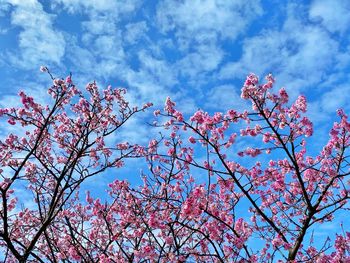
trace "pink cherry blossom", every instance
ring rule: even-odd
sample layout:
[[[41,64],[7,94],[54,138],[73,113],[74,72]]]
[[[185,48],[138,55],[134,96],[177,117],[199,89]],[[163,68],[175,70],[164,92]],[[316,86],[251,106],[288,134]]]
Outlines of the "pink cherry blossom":
[[[144,146],[121,140],[120,129],[134,115],[151,107],[152,103],[147,102],[137,108],[125,100],[126,90],[108,87],[102,91],[95,82],[86,84],[86,91],[81,91],[75,86],[71,77],[53,79],[54,85],[48,90],[51,100],[50,105],[40,105],[35,98],[24,92],[19,93],[21,107],[0,109],[0,117],[21,130],[4,136],[0,142],[0,208],[0,249],[8,254],[5,262],[144,262],[350,262],[350,233],[345,229],[328,237],[318,236],[315,243],[314,230],[331,222],[337,225],[339,214],[346,216],[350,194],[349,166],[350,124],[344,110],[338,110],[338,120],[331,128],[328,141],[319,149],[308,140],[314,133],[314,127],[307,115],[307,98],[301,95],[293,103],[284,87],[274,94],[275,80],[270,73],[261,84],[257,75],[249,74],[242,88],[241,98],[251,103],[251,109],[230,109],[225,113],[199,110],[188,116],[176,108],[176,103],[167,96],[163,110],[155,110],[156,128],[163,129],[159,136],[150,139]],[[135,175],[140,174],[139,167],[129,166],[128,179],[120,180],[114,170],[128,164],[127,158],[135,159],[142,169],[140,184],[136,183]],[[88,188],[85,195],[78,191],[86,190],[88,177],[103,183],[109,180],[106,196]],[[51,73],[44,66],[41,71]],[[107,177],[101,178],[103,172],[107,173]]]

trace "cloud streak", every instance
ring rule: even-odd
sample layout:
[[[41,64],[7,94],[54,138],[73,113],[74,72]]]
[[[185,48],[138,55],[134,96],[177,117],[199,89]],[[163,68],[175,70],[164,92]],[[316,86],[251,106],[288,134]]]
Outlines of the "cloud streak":
[[[10,62],[14,65],[21,68],[34,70],[32,69],[37,68],[39,63],[44,64],[49,63],[60,64],[65,53],[65,41],[63,35],[59,30],[55,29],[53,23],[55,15],[46,13],[43,9],[43,6],[37,1],[27,1],[9,0],[8,2],[13,10],[11,14],[11,24],[15,27],[21,28],[18,37],[18,41],[19,53],[11,48],[8,54]]]

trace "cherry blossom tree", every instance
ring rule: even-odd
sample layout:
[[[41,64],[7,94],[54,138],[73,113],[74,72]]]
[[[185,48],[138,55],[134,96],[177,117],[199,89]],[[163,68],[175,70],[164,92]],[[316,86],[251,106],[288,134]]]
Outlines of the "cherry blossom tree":
[[[162,131],[160,137],[152,139],[147,146],[130,145],[126,143],[108,146],[104,142],[105,137],[115,132],[134,114],[151,105],[147,104],[140,109],[130,108],[122,96],[125,91],[108,89],[101,95],[93,82],[86,87],[91,99],[87,99],[75,88],[69,77],[66,81],[54,79],[54,85],[49,91],[54,100],[54,106],[44,107],[35,103],[33,99],[21,93],[23,107],[18,109],[3,109],[0,114],[7,116],[10,124],[32,127],[23,138],[13,134],[1,143],[2,180],[1,187],[2,199],[0,245],[5,249],[8,262],[24,261],[45,262],[300,262],[350,262],[350,233],[345,230],[323,239],[314,236],[314,230],[348,211],[349,187],[349,156],[350,124],[347,116],[342,110],[338,111],[339,119],[329,133],[329,140],[319,152],[307,143],[313,132],[313,125],[306,115],[307,108],[306,97],[300,96],[291,103],[285,89],[274,92],[274,78],[268,74],[265,83],[259,83],[258,77],[252,74],[246,78],[241,95],[243,100],[252,103],[249,110],[235,109],[212,114],[199,110],[187,119],[170,98],[166,99],[165,108],[154,112],[158,119],[154,128]],[[80,184],[88,177],[93,176],[109,168],[121,166],[123,158],[138,158],[148,164],[149,169],[143,171],[140,185],[131,184],[128,180],[115,180],[108,185],[109,197],[106,201],[87,192],[84,201],[76,193]],[[19,198],[16,194],[16,184],[23,184],[32,193],[36,208],[19,207]],[[115,103],[118,111],[112,108]]]
[[[114,134],[135,114],[148,108],[151,104],[146,104],[141,108],[131,107],[124,97],[126,89],[114,89],[110,87],[104,90],[99,90],[95,82],[87,84],[85,92],[79,91],[69,75],[65,80],[54,78],[46,67],[42,67],[40,71],[47,72],[53,80],[53,86],[48,89],[52,104],[44,106],[39,104],[34,99],[23,92],[19,93],[22,107],[0,109],[0,116],[7,119],[8,124],[18,127],[18,133],[10,133],[5,139],[0,141],[0,155],[1,171],[0,194],[1,200],[0,217],[0,245],[4,250],[4,262],[43,262],[48,261],[57,262],[58,254],[54,249],[54,241],[61,226],[57,225],[57,220],[66,219],[67,228],[71,224],[67,213],[73,209],[72,203],[77,200],[76,192],[85,179],[101,173],[110,168],[123,166],[123,159],[142,156],[144,149],[137,145],[130,145],[125,142],[112,144],[106,142],[106,138]],[[29,199],[34,200],[29,208],[22,205]]]

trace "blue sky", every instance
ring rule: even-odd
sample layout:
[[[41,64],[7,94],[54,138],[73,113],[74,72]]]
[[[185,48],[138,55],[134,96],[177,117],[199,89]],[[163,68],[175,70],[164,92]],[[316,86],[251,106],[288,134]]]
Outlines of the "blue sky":
[[[243,107],[238,98],[241,86],[247,74],[253,72],[261,76],[271,72],[277,77],[277,85],[284,86],[295,96],[301,93],[307,95],[313,120],[320,124],[328,121],[338,107],[346,107],[350,87],[348,71],[350,60],[349,44],[350,4],[347,0],[287,1],[260,1],[256,0],[236,1],[198,1],[160,1],[58,0],[48,1],[26,0],[0,0],[0,76],[2,83],[0,90],[3,99],[21,89],[40,91],[47,85],[47,76],[40,75],[38,69],[40,65],[46,65],[58,76],[64,77],[71,71],[77,84],[81,86],[94,79],[103,85],[126,86],[136,102],[148,100],[161,104],[168,94],[186,111],[190,112],[199,107],[209,110],[222,110],[232,107]]]
[[[50,82],[48,76],[39,72],[40,65],[46,65],[57,77],[64,77],[72,72],[75,83],[81,88],[94,79],[103,87],[108,85],[128,87],[130,101],[136,105],[150,100],[158,108],[162,107],[166,96],[170,96],[184,112],[189,114],[200,108],[210,112],[226,110],[230,108],[242,109],[246,106],[239,97],[242,84],[247,74],[253,72],[262,77],[271,71],[277,79],[276,88],[284,86],[294,99],[299,94],[307,95],[309,114],[315,125],[320,149],[325,140],[334,119],[336,109],[342,107],[349,113],[350,86],[349,82],[350,46],[349,32],[350,16],[350,2],[345,0],[285,1],[274,0],[268,1],[251,0],[239,1],[215,0],[151,1],[129,0],[112,1],[108,0],[55,0],[49,1],[27,0],[0,0],[0,106],[4,107],[15,103],[15,96],[21,89],[42,99]],[[148,128],[134,129],[145,121],[143,116],[132,121],[124,135],[125,139],[132,140],[148,139]]]
[[[155,108],[160,108],[167,96],[171,96],[185,113],[189,114],[199,108],[209,111],[222,111],[232,108],[242,110],[245,105],[240,99],[240,90],[246,75],[253,72],[261,76],[271,72],[276,76],[276,88],[284,86],[294,99],[301,93],[307,96],[309,104],[309,113],[316,129],[315,146],[321,148],[333,123],[336,109],[343,108],[350,113],[350,74],[350,1],[344,0],[289,1],[272,0],[268,1],[250,0],[188,0],[176,1],[172,0],[154,1],[124,0],[117,1],[105,0],[54,0],[50,1],[28,0],[0,0],[0,107],[6,107],[15,103],[15,96],[19,90],[24,90],[41,100],[45,100],[46,89],[50,84],[48,77],[39,72],[39,66],[46,65],[57,77],[64,77],[72,71],[74,83],[83,88],[88,81],[96,80],[102,87],[108,85],[128,87],[130,101],[137,105],[150,100],[155,103]],[[122,135],[124,139],[147,141],[151,132],[143,125],[144,117],[133,119]],[[0,136],[7,132],[1,128]]]

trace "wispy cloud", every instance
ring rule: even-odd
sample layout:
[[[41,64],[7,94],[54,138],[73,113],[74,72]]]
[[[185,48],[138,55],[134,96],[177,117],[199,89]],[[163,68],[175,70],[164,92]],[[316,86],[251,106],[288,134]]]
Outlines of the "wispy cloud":
[[[139,1],[135,0],[121,0],[117,1],[103,0],[91,0],[87,1],[83,0],[55,0],[51,2],[55,8],[58,6],[62,6],[66,10],[71,13],[103,13],[111,15],[117,16],[134,11],[137,6]]]
[[[4,16],[8,11],[10,7],[10,4],[9,3],[5,1],[1,1],[0,4],[0,16]]]
[[[149,31],[149,27],[147,25],[146,21],[140,21],[142,22],[130,23],[125,26],[126,28],[125,36],[124,37],[124,41],[131,45],[136,43],[141,40],[144,39],[148,38],[146,33]]]
[[[188,76],[192,79],[198,81],[201,79],[198,75],[202,73],[210,72],[216,70],[224,57],[224,52],[217,46],[212,44],[210,45],[201,45],[197,46],[196,51],[187,53],[183,58],[178,61],[176,66],[178,67],[179,71],[182,76]]]
[[[329,32],[336,33],[340,33],[342,34],[349,30],[350,18],[350,2],[342,0],[314,0],[311,5],[309,15],[312,20],[319,23],[326,28]]]
[[[11,49],[8,54],[10,61],[13,65],[27,69],[36,69],[41,64],[51,63],[60,64],[65,52],[65,41],[62,33],[53,27],[53,22],[55,15],[45,12],[41,3],[35,0],[30,1],[9,0],[7,1],[13,9],[11,16],[11,24],[16,27],[20,27],[20,32],[18,36],[18,50]]]
[[[244,101],[240,98],[240,94],[237,92],[239,89],[232,85],[222,85],[214,88],[207,94],[207,99],[205,102],[205,108],[208,109],[218,111],[224,111],[224,112],[230,109],[241,109],[248,108],[246,102]]]
[[[160,30],[165,34],[173,31],[177,37],[180,48],[187,49],[193,40],[198,43],[203,43],[215,41],[222,39],[234,39],[245,30],[249,23],[262,13],[262,9],[260,5],[259,1],[227,1],[223,0],[209,1],[210,0],[201,1],[197,0],[193,1],[187,0],[180,3],[177,1],[167,0],[159,3],[157,10],[157,20]]]
[[[252,37],[246,38],[243,43],[243,52],[241,58],[237,60],[224,65],[220,72],[220,78],[225,79],[241,78],[248,72],[255,72],[260,75],[266,74],[273,71],[280,83],[288,84],[287,88],[295,95],[301,91],[311,87],[316,84],[321,82],[328,77],[329,72],[334,70],[331,65],[338,63],[342,60],[346,61],[343,51],[340,50],[339,43],[335,40],[321,27],[305,22],[303,17],[299,15],[300,7],[292,4],[287,7],[287,17],[281,28],[271,29],[265,29],[257,35]]]

